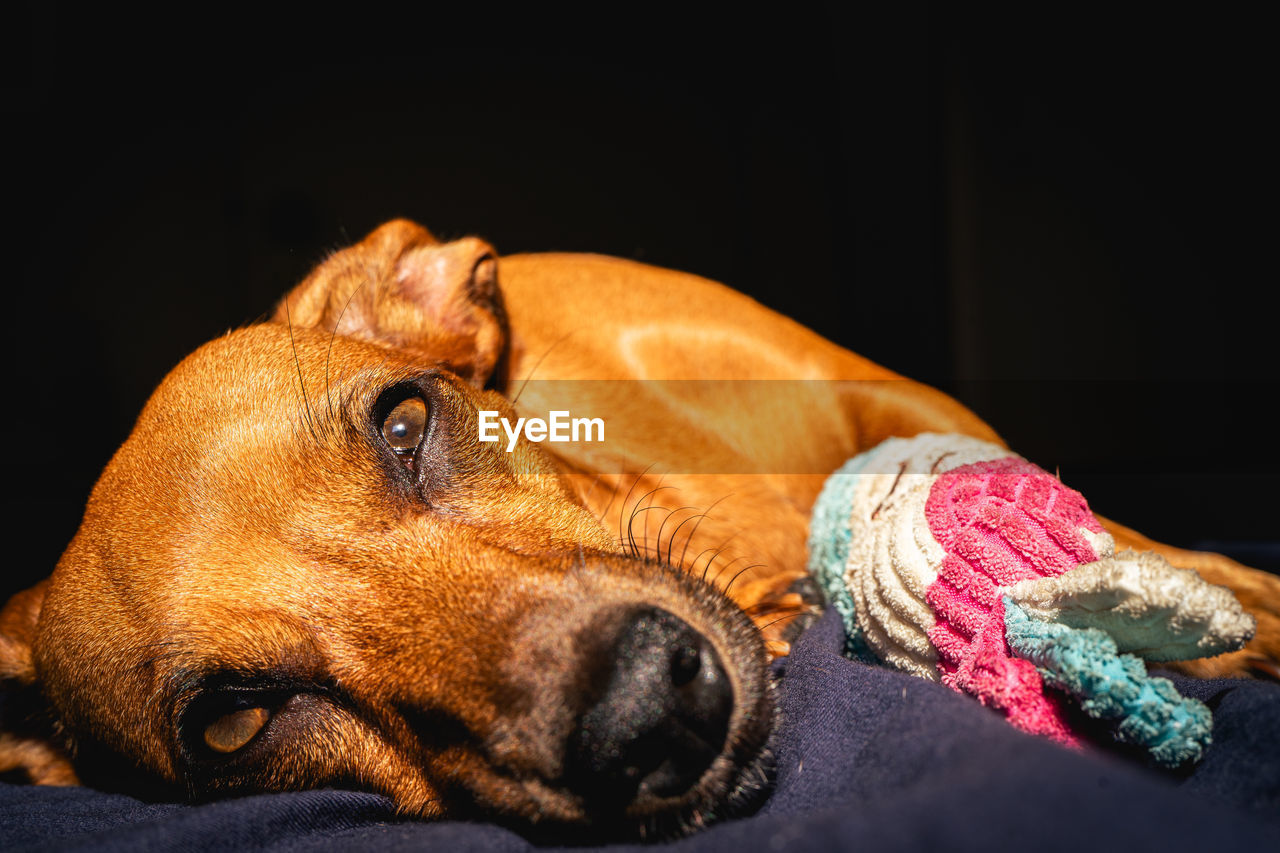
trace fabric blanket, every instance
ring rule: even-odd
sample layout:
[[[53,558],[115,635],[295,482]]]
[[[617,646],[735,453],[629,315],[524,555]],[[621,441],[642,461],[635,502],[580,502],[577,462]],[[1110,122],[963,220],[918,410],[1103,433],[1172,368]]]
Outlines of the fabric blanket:
[[[753,816],[720,823],[697,835],[664,845],[626,845],[611,849],[706,851],[915,850],[1211,851],[1280,849],[1280,686],[1256,682],[1174,678],[1179,690],[1207,702],[1214,714],[1214,743],[1195,769],[1175,775],[1142,767],[1138,759],[1096,748],[1074,751],[1019,732],[973,700],[932,682],[840,658],[841,626],[832,610],[797,643],[791,656],[776,663],[783,720],[776,745],[777,773],[773,792]],[[0,790],[0,850],[277,850],[281,851],[526,850],[532,846],[520,836],[494,826],[456,822],[426,823],[398,820],[385,798],[340,790],[259,796],[198,806],[148,803],[82,789],[1,785]]]

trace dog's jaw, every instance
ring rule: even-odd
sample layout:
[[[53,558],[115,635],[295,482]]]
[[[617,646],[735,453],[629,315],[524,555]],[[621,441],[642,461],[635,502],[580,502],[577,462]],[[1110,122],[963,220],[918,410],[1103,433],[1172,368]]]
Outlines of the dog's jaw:
[[[590,658],[603,653],[609,671],[632,653],[618,647],[617,633],[589,615],[581,620],[588,635],[606,637],[600,649],[583,651],[572,617],[553,629],[536,616],[525,621],[525,637],[548,629],[556,632],[566,653],[559,670],[525,686],[532,694],[531,708],[544,709],[568,693],[580,696],[565,712],[510,719],[504,743],[555,743],[553,752],[519,764],[536,772],[524,775],[522,807],[512,814],[510,793],[489,800],[502,808],[488,814],[511,823],[543,840],[601,841],[622,838],[656,839],[680,835],[754,805],[769,779],[771,738],[776,714],[765,647],[751,621],[716,588],[681,571],[652,561],[604,556],[580,563],[570,570],[571,584],[593,588],[607,581],[612,592],[592,594],[606,625],[617,614],[643,607],[642,617],[675,628],[704,649],[699,677],[713,678],[722,673],[729,686],[732,708],[724,734],[695,782],[677,790],[663,789],[670,779],[661,754],[640,754],[640,767],[621,767],[634,774],[631,786],[623,781],[623,796],[609,793],[611,782],[603,778],[574,779],[574,744],[590,744],[592,757],[626,751],[626,744],[602,744],[599,736],[582,740],[584,728],[599,724],[598,711],[609,695],[597,687],[603,681]],[[662,702],[653,692],[634,695],[634,690],[664,689],[633,681],[631,700]],[[531,725],[556,730],[554,737],[522,738]],[[538,669],[517,654],[508,668],[512,672]],[[692,721],[709,739],[717,739],[713,721]],[[582,682],[583,676],[598,683],[566,692],[563,680]],[[545,650],[556,643],[538,642],[528,646]],[[675,723],[678,741],[684,738],[683,723]],[[653,782],[634,784],[648,771]]]

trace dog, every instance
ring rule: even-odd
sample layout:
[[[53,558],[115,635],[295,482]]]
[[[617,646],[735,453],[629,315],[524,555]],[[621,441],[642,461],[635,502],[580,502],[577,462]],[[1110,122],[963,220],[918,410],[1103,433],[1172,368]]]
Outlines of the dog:
[[[476,237],[441,243],[420,225],[397,219],[329,258],[283,299],[271,320],[231,332],[194,352],[164,379],[92,492],[81,527],[49,579],[14,597],[0,614],[0,772],[40,784],[85,784],[195,801],[256,791],[345,786],[387,794],[404,814],[426,818],[479,816],[558,838],[672,835],[749,805],[766,784],[774,714],[767,666],[820,610],[821,600],[805,571],[808,515],[827,472],[886,438],[936,430],[1000,441],[993,430],[955,400],[849,352],[726,287],[694,276],[603,256],[554,254],[502,257]],[[1107,520],[1118,546],[1153,551],[1232,589],[1258,620],[1257,638],[1243,651],[1182,667],[1201,676],[1273,669],[1280,645],[1280,580],[1219,556],[1167,548]],[[518,413],[550,412],[565,389],[612,433],[606,442],[540,442]],[[509,424],[494,442],[480,439],[496,419]]]

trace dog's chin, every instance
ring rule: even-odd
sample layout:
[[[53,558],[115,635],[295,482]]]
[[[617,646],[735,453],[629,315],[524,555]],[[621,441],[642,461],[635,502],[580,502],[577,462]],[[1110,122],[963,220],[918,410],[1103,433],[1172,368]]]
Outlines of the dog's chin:
[[[773,780],[772,750],[763,749],[752,761],[726,775],[711,769],[694,790],[681,797],[641,799],[626,809],[615,811],[586,809],[580,819],[517,816],[480,812],[476,817],[502,825],[538,845],[593,845],[631,841],[654,842],[674,840],[697,832],[719,822],[751,814],[764,802]]]
[[[686,836],[722,821],[751,814],[764,802],[774,778],[774,742],[777,730],[772,692],[768,692],[750,723],[751,731],[737,733],[730,746],[715,759],[692,788],[676,796],[664,796],[641,788],[641,794],[625,806],[612,806],[606,801],[586,802],[577,797],[568,814],[557,808],[538,808],[521,815],[487,813],[477,816],[501,824],[538,844],[577,845],[632,841],[666,841]]]
[[[647,841],[673,839],[691,834],[721,821],[749,815],[763,803],[772,784],[774,772],[773,750],[767,743],[746,764],[734,765],[727,774],[717,774],[714,767],[697,787],[691,798],[641,817],[632,818],[624,827],[627,837]]]
[[[624,840],[663,841],[685,836],[722,821],[750,814],[762,804],[771,788],[774,776],[774,748],[778,730],[777,711],[772,674],[767,674],[761,681],[759,693],[749,712],[740,717],[722,752],[713,761],[693,787],[679,796],[642,795],[623,810],[588,811],[586,822],[578,826],[576,838],[573,832],[558,836],[563,841],[593,843]]]

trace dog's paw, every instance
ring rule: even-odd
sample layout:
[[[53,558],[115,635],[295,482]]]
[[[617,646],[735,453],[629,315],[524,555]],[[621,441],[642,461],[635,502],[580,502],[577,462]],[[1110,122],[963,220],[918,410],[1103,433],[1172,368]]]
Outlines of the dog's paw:
[[[812,577],[806,574],[797,577],[785,586],[762,599],[747,610],[760,631],[771,656],[775,658],[789,654],[792,642],[797,638],[820,617],[824,603],[820,588]]]

